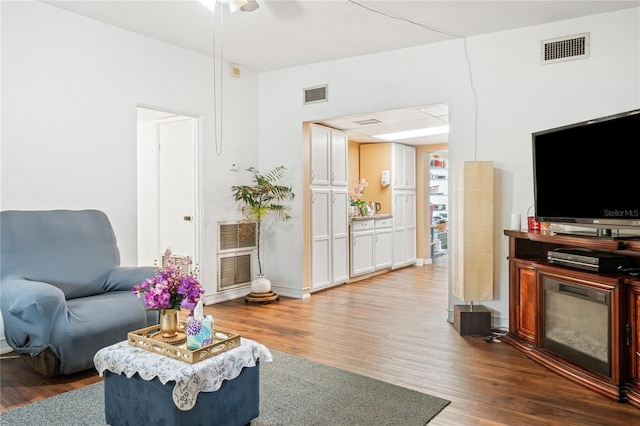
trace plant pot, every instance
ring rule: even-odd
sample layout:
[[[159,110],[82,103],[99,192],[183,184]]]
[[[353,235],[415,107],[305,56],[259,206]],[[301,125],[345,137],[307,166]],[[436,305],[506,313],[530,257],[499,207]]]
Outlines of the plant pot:
[[[271,291],[271,282],[267,279],[265,275],[259,275],[251,282],[251,293],[267,293]]]

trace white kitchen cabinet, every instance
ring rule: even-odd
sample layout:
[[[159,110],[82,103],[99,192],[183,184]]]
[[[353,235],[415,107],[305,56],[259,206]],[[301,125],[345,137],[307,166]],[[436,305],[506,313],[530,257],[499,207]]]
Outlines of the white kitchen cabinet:
[[[312,160],[311,177],[311,290],[316,290],[346,282],[349,277],[349,226],[347,213],[348,207],[347,178],[347,135],[319,125],[311,125],[311,136],[310,147]]]
[[[352,221],[351,228],[351,275],[354,276],[374,271],[375,267],[374,262],[374,218],[367,220],[362,220]]]
[[[314,289],[328,287],[331,281],[330,277],[331,271],[330,267],[331,249],[331,225],[329,203],[331,195],[331,191],[327,189],[317,189],[311,191],[311,230],[312,228],[311,249],[312,256],[311,263],[311,288]]]
[[[332,229],[331,248],[331,280],[330,285],[333,285],[346,282],[349,278],[349,228],[347,211],[349,203],[347,189],[332,189],[331,210],[331,225]]]
[[[392,266],[392,218],[385,218],[383,219],[376,219],[374,226],[374,269],[377,270],[387,268]]]
[[[348,196],[346,190],[313,189],[311,194],[312,230],[312,265],[311,269],[312,279],[312,290],[318,289],[345,282],[349,279],[349,244],[348,221],[346,210],[348,202]]]
[[[311,185],[334,186],[347,186],[348,182],[347,166],[348,162],[347,156],[348,140],[346,133],[334,130],[323,126],[315,125],[311,125]]]
[[[393,223],[393,269],[411,264],[415,264],[416,260],[416,193],[412,190],[396,190],[393,194],[393,203],[392,207]]]
[[[366,273],[372,272],[392,266],[392,220],[389,216],[385,218],[356,220],[353,220],[351,226],[351,276],[355,276]]]
[[[393,187],[395,189],[416,189],[416,158],[415,147],[396,143],[392,143]]]

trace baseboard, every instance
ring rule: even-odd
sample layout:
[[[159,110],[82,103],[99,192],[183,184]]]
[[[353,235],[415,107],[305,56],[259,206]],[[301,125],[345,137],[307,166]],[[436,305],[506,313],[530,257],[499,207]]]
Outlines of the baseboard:
[[[8,344],[6,341],[6,339],[2,338],[0,341],[0,354],[5,354],[13,351],[13,350]]]

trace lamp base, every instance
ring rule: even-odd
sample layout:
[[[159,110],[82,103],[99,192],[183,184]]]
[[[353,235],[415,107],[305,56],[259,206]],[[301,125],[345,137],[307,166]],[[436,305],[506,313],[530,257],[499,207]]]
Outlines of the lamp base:
[[[468,335],[485,336],[489,336],[492,334],[491,329],[491,311],[482,305],[473,305],[473,311],[471,305],[454,305],[454,326],[455,328],[461,336]]]

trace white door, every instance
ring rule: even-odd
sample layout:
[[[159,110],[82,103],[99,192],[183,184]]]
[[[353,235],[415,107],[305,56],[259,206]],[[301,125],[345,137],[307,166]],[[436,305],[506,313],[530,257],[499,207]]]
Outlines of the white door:
[[[190,117],[178,116],[157,121],[158,131],[159,159],[159,201],[158,206],[160,251],[164,251],[167,247],[171,247],[173,254],[193,256],[194,246],[194,188],[193,146],[192,142],[194,138],[194,119]]]
[[[152,265],[156,260],[160,264],[164,250],[170,246],[174,255],[190,255],[194,262],[198,264],[197,239],[198,215],[197,216],[198,197],[197,174],[198,119],[165,111],[138,107],[137,159],[138,249],[138,265]]]

